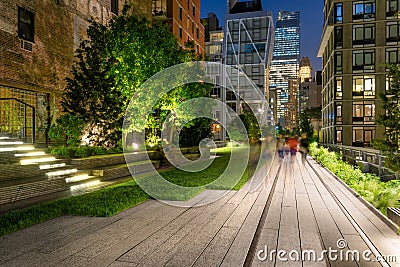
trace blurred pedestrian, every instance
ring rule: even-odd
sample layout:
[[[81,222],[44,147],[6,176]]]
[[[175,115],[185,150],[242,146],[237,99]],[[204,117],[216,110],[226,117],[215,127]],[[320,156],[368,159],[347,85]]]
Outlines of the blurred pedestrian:
[[[298,141],[296,137],[294,136],[290,137],[287,141],[287,144],[289,148],[290,154],[292,157],[296,155],[297,151],[297,147],[299,142]]]
[[[299,147],[300,152],[302,155],[302,163],[304,164],[307,158],[307,155],[309,151],[309,141],[306,133],[303,133],[301,136],[300,145],[300,149]]]
[[[282,136],[280,136],[277,141],[277,149],[279,158],[282,159],[284,158],[285,144],[285,138],[284,140]]]

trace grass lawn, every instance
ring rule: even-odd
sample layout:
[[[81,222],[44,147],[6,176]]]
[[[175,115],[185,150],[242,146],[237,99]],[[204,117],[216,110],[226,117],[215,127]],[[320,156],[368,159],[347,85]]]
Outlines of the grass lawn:
[[[139,204],[149,199],[151,197],[144,192],[134,180],[126,182],[86,194],[53,201],[48,203],[41,204],[22,210],[13,211],[0,216],[0,236],[64,215],[100,216],[101,217],[110,216]],[[184,193],[177,191],[172,191],[164,192],[160,199],[177,200],[186,200],[196,195],[205,189],[231,189],[223,183],[212,183],[216,178],[220,176],[225,169],[229,161],[231,153],[230,148],[217,149],[218,156],[208,168],[200,172],[194,173],[188,173],[176,169],[162,172],[162,176],[169,181],[175,184],[187,187],[193,187],[193,190],[188,190]],[[236,184],[233,189],[238,190],[247,182],[252,175],[253,171],[248,166],[243,175],[239,178],[235,167],[227,176],[235,181],[240,180]]]

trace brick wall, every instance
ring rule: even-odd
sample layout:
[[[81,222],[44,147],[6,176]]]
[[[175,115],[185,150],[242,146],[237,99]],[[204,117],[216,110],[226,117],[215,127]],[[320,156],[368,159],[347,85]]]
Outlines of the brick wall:
[[[1,0],[0,5],[0,90],[7,88],[16,88],[45,93],[47,101],[37,101],[51,106],[50,118],[58,116],[60,111],[60,96],[66,85],[65,78],[69,76],[74,57],[74,52],[86,35],[86,30],[89,25],[88,21],[91,17],[100,22],[105,23],[112,17],[111,8],[111,0]],[[18,36],[18,6],[34,13],[34,42],[25,42],[33,47],[31,52],[21,47],[21,40]],[[134,5],[133,11],[138,14],[144,13],[147,18],[151,19],[151,0],[126,0]],[[41,120],[46,121],[48,118],[42,114],[46,113],[42,109],[39,113],[39,125]],[[119,0],[118,5],[121,11],[125,0]],[[45,111],[49,107],[43,107]]]

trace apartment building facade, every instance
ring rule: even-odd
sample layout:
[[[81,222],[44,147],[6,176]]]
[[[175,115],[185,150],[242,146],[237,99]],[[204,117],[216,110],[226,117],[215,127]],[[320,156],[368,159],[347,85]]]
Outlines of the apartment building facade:
[[[193,42],[195,51],[200,54],[204,54],[204,46],[205,34],[204,27],[201,22],[200,13],[200,0],[152,0],[152,7],[153,21],[160,20],[165,21],[171,26],[171,30],[181,47],[185,47],[185,44],[189,41]]]
[[[394,63],[400,63],[400,26],[397,14],[400,6],[400,0],[367,0],[361,1],[339,0],[326,0],[324,7],[324,31],[318,55],[323,58],[323,70],[322,74],[323,84],[323,107],[322,111],[323,129],[323,142],[328,143],[356,146],[370,146],[373,139],[382,139],[385,128],[376,124],[376,117],[383,112],[378,95],[385,92],[388,85],[386,71],[385,62]]]

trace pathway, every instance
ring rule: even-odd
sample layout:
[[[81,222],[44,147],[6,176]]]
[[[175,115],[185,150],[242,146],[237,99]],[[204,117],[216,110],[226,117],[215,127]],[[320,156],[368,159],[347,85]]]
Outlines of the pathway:
[[[311,159],[308,164],[302,165],[299,155],[294,161],[275,162],[264,184],[255,192],[249,192],[246,186],[237,192],[229,191],[207,191],[194,198],[191,202],[206,202],[208,198],[215,194],[225,194],[219,201],[199,207],[181,208],[170,206],[151,200],[110,218],[91,218],[75,216],[64,216],[0,238],[0,264],[8,266],[269,266],[400,266],[400,238],[390,226],[333,176]],[[389,260],[398,262],[378,263],[375,255],[392,256]],[[347,255],[356,255],[357,250],[360,254],[360,261],[345,261]],[[363,251],[374,261],[369,262],[362,258]],[[317,260],[326,249],[323,260]],[[293,259],[298,255],[299,261]],[[302,261],[301,253],[305,256]]]

